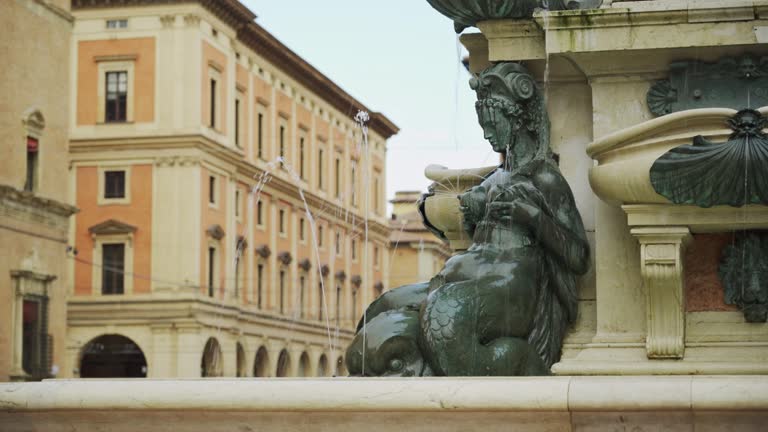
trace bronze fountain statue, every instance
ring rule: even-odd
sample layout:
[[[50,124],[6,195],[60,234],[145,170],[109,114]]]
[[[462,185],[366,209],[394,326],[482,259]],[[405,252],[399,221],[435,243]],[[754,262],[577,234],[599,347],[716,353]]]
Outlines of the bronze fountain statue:
[[[544,100],[532,76],[518,63],[507,62],[494,65],[470,80],[470,85],[477,93],[476,111],[486,138],[494,150],[502,155],[503,163],[484,178],[482,182],[459,196],[464,229],[473,241],[470,247],[450,258],[441,271],[428,282],[399,287],[382,295],[368,307],[346,356],[348,370],[352,376],[498,376],[547,375],[553,363],[559,360],[563,337],[568,325],[576,319],[578,309],[576,279],[589,268],[589,245],[571,190],[559,169],[549,146],[549,121]]]

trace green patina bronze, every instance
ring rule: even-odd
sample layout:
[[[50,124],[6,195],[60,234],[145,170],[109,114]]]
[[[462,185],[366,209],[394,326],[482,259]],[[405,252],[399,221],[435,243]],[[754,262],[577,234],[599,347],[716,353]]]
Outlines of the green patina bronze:
[[[468,27],[475,26],[477,22],[495,19],[514,19],[531,18],[537,8],[552,10],[592,9],[600,7],[602,0],[427,0],[433,8],[454,21],[456,32],[459,33]]]
[[[647,94],[647,103],[651,112],[657,116],[690,109],[720,107],[736,109],[768,106],[768,57],[758,57],[747,54],[737,58],[727,57],[715,63],[706,63],[699,61],[681,61],[670,64],[669,78],[653,84]]]
[[[747,109],[738,112],[727,124],[735,131],[725,143],[713,143],[700,136],[694,138],[694,145],[686,145],[674,148],[657,159],[650,169],[650,179],[655,191],[676,204],[696,205],[705,208],[720,205],[739,207],[749,204],[761,204],[768,205],[768,178],[765,174],[765,169],[768,164],[768,137],[763,131],[766,125],[766,120],[758,111]]]
[[[495,151],[504,155],[505,162],[478,186],[460,196],[460,207],[464,215],[464,227],[474,241],[469,249],[450,258],[440,272],[427,283],[404,286],[386,293],[370,305],[347,352],[347,366],[350,374],[360,376],[492,376],[547,375],[552,364],[559,359],[563,337],[567,327],[577,316],[576,278],[587,271],[589,264],[589,244],[571,190],[560,172],[549,147],[549,121],[542,95],[530,74],[518,63],[500,63],[484,71],[469,82],[479,97],[475,107],[485,136]]]
[[[723,252],[719,273],[724,289],[724,303],[738,306],[743,312],[747,322],[762,323],[768,321],[768,259],[768,234],[760,231],[751,231],[737,234],[733,244],[726,247]]]

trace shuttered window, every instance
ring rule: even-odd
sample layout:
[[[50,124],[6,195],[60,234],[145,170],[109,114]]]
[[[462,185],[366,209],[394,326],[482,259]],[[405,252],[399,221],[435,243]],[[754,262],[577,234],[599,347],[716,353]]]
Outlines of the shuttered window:
[[[128,92],[127,85],[127,71],[106,72],[106,85],[105,118],[105,122],[125,122],[127,118],[126,112],[127,110],[127,96]]]
[[[102,294],[107,295],[124,294],[124,288],[125,251],[125,244],[104,244],[102,247],[103,258],[102,277]]]

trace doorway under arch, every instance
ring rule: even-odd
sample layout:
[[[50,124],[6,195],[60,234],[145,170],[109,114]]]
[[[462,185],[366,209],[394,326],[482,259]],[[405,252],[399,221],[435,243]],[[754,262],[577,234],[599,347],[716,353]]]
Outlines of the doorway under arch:
[[[276,377],[284,377],[288,376],[289,371],[290,367],[290,357],[287,351],[285,349],[280,352],[278,359],[276,373]]]
[[[335,372],[334,376],[339,377],[346,376],[346,372],[343,355],[337,358]]]
[[[242,344],[238,342],[236,346],[236,362],[237,360],[236,369],[237,369],[236,376],[239,377],[247,377],[246,356],[245,351]]]
[[[303,352],[300,357],[298,369],[297,374],[298,377],[307,377],[309,373],[310,364],[309,355],[305,352]]]
[[[209,338],[205,345],[201,360],[201,377],[219,377],[223,376],[222,358],[222,354],[220,346],[218,342],[215,338]]]
[[[327,358],[325,354],[322,354],[318,361],[317,374],[318,377],[324,377],[328,375],[328,363]]]
[[[80,366],[80,378],[147,378],[147,362],[143,352],[135,342],[124,336],[117,334],[110,334],[100,336],[92,340],[83,347]]]
[[[268,352],[266,348],[262,346],[258,350],[254,362],[254,369],[253,373],[255,377],[269,377],[268,365],[269,367],[268,358]]]

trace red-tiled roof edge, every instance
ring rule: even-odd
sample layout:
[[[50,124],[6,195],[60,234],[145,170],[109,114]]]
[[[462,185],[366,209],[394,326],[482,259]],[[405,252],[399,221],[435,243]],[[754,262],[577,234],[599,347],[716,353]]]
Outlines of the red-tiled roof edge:
[[[291,50],[265,29],[255,22],[251,22],[238,31],[238,38],[252,49],[285,71],[304,86],[313,91],[341,112],[346,114],[351,118],[360,110],[369,112],[370,118],[369,127],[387,139],[399,132],[399,128],[389,119],[381,113],[370,111],[367,107],[345,91],[334,82],[293,51]]]

